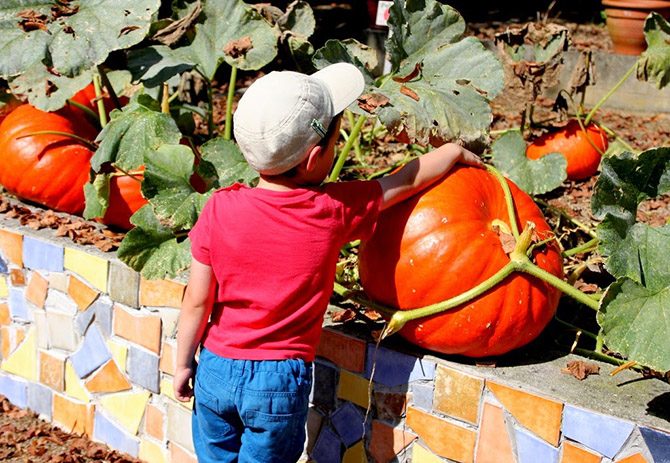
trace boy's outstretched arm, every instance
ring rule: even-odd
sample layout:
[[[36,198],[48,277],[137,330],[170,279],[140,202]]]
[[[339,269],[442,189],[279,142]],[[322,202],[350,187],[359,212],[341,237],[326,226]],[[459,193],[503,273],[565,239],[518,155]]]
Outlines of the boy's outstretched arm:
[[[216,287],[216,281],[211,267],[193,259],[191,264],[189,281],[185,291],[178,323],[177,340],[177,359],[173,385],[175,396],[179,401],[188,401],[193,395],[192,385],[190,381],[194,378],[195,370],[195,353],[204,333],[213,305]]]
[[[411,161],[398,171],[385,177],[378,179],[382,187],[383,193],[382,210],[404,200],[427,187],[442,177],[458,162],[475,166],[483,166],[483,163],[477,155],[455,143],[447,143]]]

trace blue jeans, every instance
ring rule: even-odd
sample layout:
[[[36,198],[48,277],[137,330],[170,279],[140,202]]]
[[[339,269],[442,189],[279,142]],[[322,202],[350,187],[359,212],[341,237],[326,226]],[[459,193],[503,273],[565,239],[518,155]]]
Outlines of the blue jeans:
[[[193,441],[199,462],[284,463],[296,462],[302,454],[305,440],[305,426],[312,380],[312,364],[298,359],[254,361],[226,359],[202,348],[195,380],[195,400],[192,418]]]

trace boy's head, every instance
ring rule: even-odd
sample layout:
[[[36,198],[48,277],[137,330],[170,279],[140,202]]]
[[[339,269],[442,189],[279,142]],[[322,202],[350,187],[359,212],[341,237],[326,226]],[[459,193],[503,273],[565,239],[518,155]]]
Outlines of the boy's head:
[[[286,172],[303,161],[311,149],[323,140],[333,119],[360,96],[365,86],[363,74],[354,66],[348,63],[335,63],[311,75],[289,71],[273,72],[255,81],[246,91],[240,100],[234,116],[234,130],[235,138],[248,163],[258,172],[265,175],[276,175]]]

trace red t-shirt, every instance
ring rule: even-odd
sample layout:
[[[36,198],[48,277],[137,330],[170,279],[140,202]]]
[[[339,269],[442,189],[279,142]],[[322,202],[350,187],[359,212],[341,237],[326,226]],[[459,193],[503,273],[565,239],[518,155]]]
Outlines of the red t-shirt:
[[[216,191],[205,206],[195,226],[190,232],[192,255],[198,261],[212,267],[218,286],[213,312],[202,343],[206,348],[221,356],[234,359],[261,360],[296,358],[313,361],[319,340],[325,311],[332,292],[339,251],[344,244],[355,239],[367,239],[374,230],[382,197],[381,186],[377,181],[327,183],[319,188],[302,188],[289,191],[275,191],[259,188],[251,188],[238,184]]]

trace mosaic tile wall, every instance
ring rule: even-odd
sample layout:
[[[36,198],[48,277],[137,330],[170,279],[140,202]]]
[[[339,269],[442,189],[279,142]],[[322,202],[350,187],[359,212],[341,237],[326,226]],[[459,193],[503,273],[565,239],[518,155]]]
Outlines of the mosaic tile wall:
[[[172,395],[175,354],[175,328],[185,284],[177,281],[147,281],[112,257],[58,240],[0,226],[0,393],[20,407],[29,408],[68,431],[81,433],[148,462],[195,462],[190,434],[190,406],[177,402]],[[579,407],[555,397],[516,388],[502,381],[476,376],[453,363],[423,359],[375,345],[336,329],[326,328],[319,348],[308,425],[308,438],[306,458],[319,463],[387,462],[566,463],[615,462],[619,463],[670,462],[670,429],[655,428]]]

